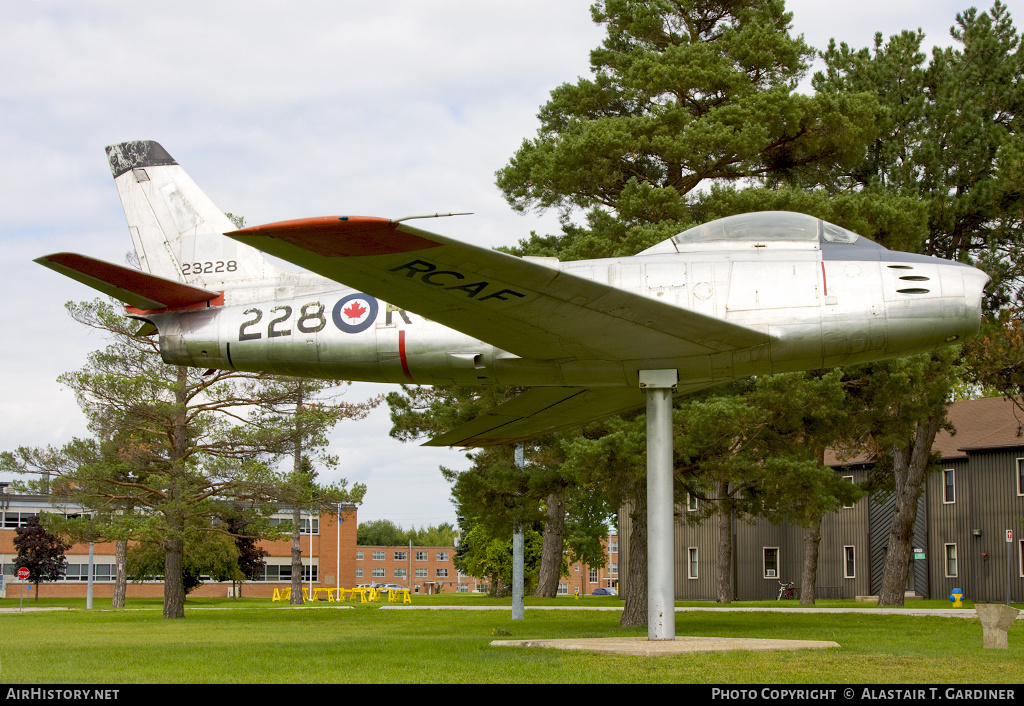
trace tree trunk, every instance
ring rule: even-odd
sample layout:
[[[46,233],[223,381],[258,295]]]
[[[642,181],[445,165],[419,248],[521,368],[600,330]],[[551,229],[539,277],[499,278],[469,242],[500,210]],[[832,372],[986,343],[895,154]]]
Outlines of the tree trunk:
[[[565,505],[563,496],[559,493],[551,493],[546,499],[546,512],[547,518],[544,526],[542,554],[537,588],[534,596],[552,598],[557,597],[558,584],[561,576],[561,568],[564,546]]]
[[[300,507],[296,506],[292,511],[292,518],[293,526],[291,540],[291,590],[290,605],[302,605],[304,601],[302,595],[302,572],[301,549],[301,535],[300,531],[301,515]]]
[[[187,367],[179,366],[176,370],[177,385],[175,391],[175,403],[177,410],[171,433],[171,457],[166,498],[169,506],[165,513],[167,524],[167,537],[164,542],[165,556],[164,585],[164,618],[184,618],[184,608],[185,594],[183,577],[185,516],[181,503],[179,483],[188,472],[183,461],[187,454],[188,443],[187,428]]]
[[[123,608],[125,603],[127,580],[126,564],[127,544],[127,540],[121,540],[115,541],[115,582],[114,591],[112,599],[112,607],[117,608]]]
[[[292,511],[292,519],[293,525],[291,541],[291,590],[290,605],[303,605],[302,588],[301,535],[300,531],[301,517],[301,508],[296,505]],[[302,470],[302,458],[303,444],[301,424],[300,420],[304,402],[304,386],[300,381],[297,388],[295,420],[296,426],[293,444],[293,473],[297,479]]]
[[[635,626],[647,626],[648,619],[647,506],[646,487],[642,486],[638,489],[634,488],[630,513],[631,531],[629,539],[625,583],[621,586],[625,603],[620,621],[620,627]]]
[[[800,587],[800,605],[814,605],[816,599],[815,592],[816,575],[821,535],[821,521],[810,528],[805,529],[804,536],[804,557]]]
[[[184,618],[184,609],[185,593],[183,579],[183,556],[184,542],[181,536],[166,539],[165,546],[164,593],[164,618]]]
[[[728,496],[728,483],[718,483],[719,508],[718,519],[719,538],[718,553],[716,567],[716,601],[721,604],[731,603],[733,592],[731,582],[732,548],[732,524],[733,514],[732,505]]]
[[[884,564],[882,586],[878,606],[904,606],[907,577],[910,567],[914,527],[916,522],[918,502],[924,487],[924,482],[935,436],[939,427],[941,416],[940,412],[931,415],[918,426],[911,446],[894,449],[893,454],[895,483],[894,514],[889,534]]]

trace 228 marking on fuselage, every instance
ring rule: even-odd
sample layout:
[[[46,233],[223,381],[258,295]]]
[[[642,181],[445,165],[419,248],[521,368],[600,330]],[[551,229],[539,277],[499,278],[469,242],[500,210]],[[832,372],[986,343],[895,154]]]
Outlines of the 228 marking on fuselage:
[[[489,293],[485,296],[478,296],[493,285],[487,281],[482,281],[463,284],[451,284],[467,279],[466,274],[453,270],[439,270],[437,265],[421,260],[415,260],[389,270],[394,273],[406,271],[406,277],[413,278],[420,274],[420,280],[429,285],[439,287],[449,291],[464,291],[468,297],[480,301],[491,299],[497,299],[501,301],[510,301],[509,296],[524,298],[526,294],[505,288]]]
[[[345,333],[353,334],[362,332],[374,324],[378,315],[379,305],[377,300],[365,294],[359,293],[341,298],[330,310],[330,318],[338,329]],[[300,333],[317,333],[325,329],[328,319],[328,309],[319,300],[301,305],[294,325]],[[275,338],[291,336],[294,330],[288,325],[292,317],[293,309],[290,305],[279,305],[268,311],[273,317],[267,326],[267,338]],[[263,320],[264,310],[259,308],[249,308],[242,313],[247,319],[240,324],[239,329],[238,341],[258,340],[263,338],[262,330],[253,328]],[[387,305],[386,325],[392,326],[391,313],[396,310],[407,325],[413,323],[404,310]]]

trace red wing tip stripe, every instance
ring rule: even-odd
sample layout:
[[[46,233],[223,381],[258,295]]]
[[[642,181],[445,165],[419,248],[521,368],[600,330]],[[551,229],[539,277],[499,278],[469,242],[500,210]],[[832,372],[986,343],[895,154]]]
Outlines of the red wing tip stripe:
[[[329,216],[285,221],[242,229],[229,235],[244,241],[248,237],[268,237],[280,240],[325,257],[341,257],[385,255],[422,250],[440,246],[440,244],[421,236],[399,230],[398,225],[388,219],[362,216]]]

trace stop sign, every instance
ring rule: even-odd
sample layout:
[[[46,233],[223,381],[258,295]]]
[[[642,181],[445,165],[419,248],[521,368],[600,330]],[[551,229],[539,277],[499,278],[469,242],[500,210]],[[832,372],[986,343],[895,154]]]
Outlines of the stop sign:
[[[19,579],[23,580],[28,579],[30,573],[28,569],[23,567],[18,569],[17,575]]]

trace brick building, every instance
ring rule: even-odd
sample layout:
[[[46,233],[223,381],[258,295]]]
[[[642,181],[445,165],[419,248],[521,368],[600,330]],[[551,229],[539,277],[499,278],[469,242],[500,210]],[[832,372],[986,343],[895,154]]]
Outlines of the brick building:
[[[568,576],[564,576],[560,579],[558,591],[559,595],[576,595],[577,590],[582,595],[588,595],[598,588],[611,589],[618,589],[618,536],[613,533],[601,541],[606,553],[605,567],[599,568],[594,568],[577,560],[568,564]]]
[[[321,587],[351,587],[363,581],[357,579],[356,546],[357,511],[355,505],[344,505],[339,524],[337,516],[326,514],[311,519],[309,513],[302,514],[301,537],[304,586]],[[14,561],[17,555],[13,542],[17,528],[25,523],[30,516],[46,512],[73,512],[52,504],[49,497],[44,495],[20,495],[4,492],[0,494],[0,565],[6,597],[14,597],[23,589],[15,576]],[[260,546],[268,552],[263,576],[259,580],[245,582],[241,594],[248,597],[271,597],[274,590],[290,586],[291,576],[290,539],[274,541],[261,541]],[[89,547],[85,544],[76,544],[66,552],[67,568],[64,579],[56,582],[45,582],[40,585],[40,597],[84,597],[86,593]],[[93,597],[98,598],[113,597],[115,570],[114,543],[100,542],[93,545]],[[163,597],[163,585],[160,581],[128,582],[127,597]],[[232,583],[207,581],[188,595],[195,597],[226,597],[230,595]],[[291,511],[283,510],[272,517],[279,521],[291,521]]]
[[[477,580],[459,575],[454,566],[454,546],[433,547],[413,546],[360,546],[355,548],[356,577],[359,583],[374,583],[395,584],[417,593],[470,592],[477,590]]]
[[[451,546],[426,547],[408,546],[360,546],[356,545],[357,511],[355,504],[343,507],[340,525],[336,516],[327,514],[312,518],[303,512],[300,527],[304,586],[315,588],[352,587],[362,584],[396,584],[424,594],[456,592],[468,594],[487,590],[487,580],[458,574],[454,564],[455,548]],[[52,503],[48,495],[16,495],[4,484],[0,491],[0,573],[3,587],[0,597],[16,597],[24,585],[16,579],[14,539],[17,527],[24,525],[29,517],[46,512],[82,512],[79,508],[66,508]],[[594,569],[578,561],[569,563],[569,575],[560,579],[560,595],[591,594],[595,588],[616,588],[618,580],[618,540],[615,534],[601,541],[609,554],[605,567]],[[259,542],[268,553],[260,579],[244,582],[242,596],[270,598],[274,590],[289,587],[291,582],[290,539]],[[89,547],[84,544],[76,544],[66,552],[67,566],[65,578],[40,584],[40,597],[85,597],[87,588]],[[99,599],[113,597],[115,572],[114,543],[100,542],[93,545],[93,597]],[[127,597],[163,597],[163,581],[128,582]],[[188,595],[195,597],[228,597],[232,589],[232,582],[216,582],[208,579]],[[291,511],[284,508],[271,519],[277,522],[291,522]]]

